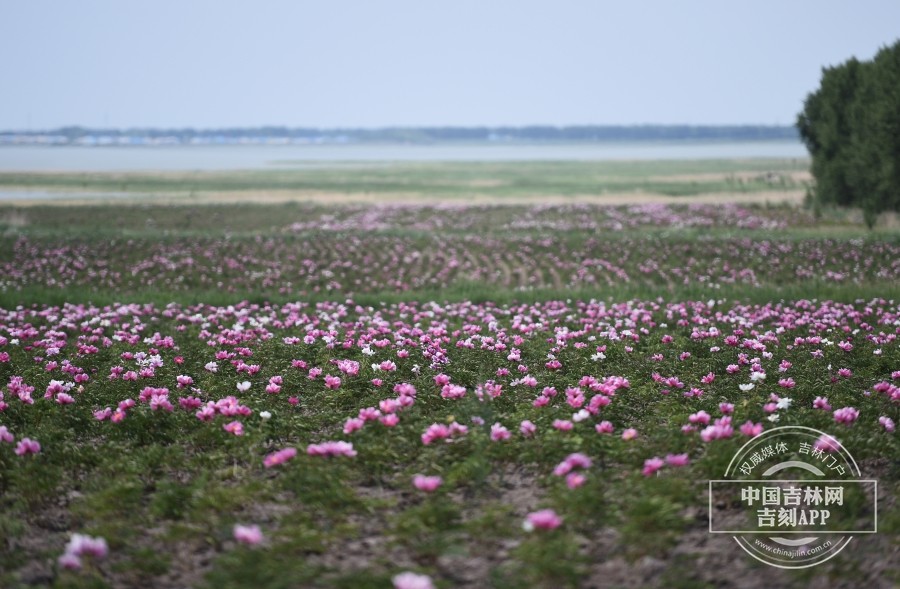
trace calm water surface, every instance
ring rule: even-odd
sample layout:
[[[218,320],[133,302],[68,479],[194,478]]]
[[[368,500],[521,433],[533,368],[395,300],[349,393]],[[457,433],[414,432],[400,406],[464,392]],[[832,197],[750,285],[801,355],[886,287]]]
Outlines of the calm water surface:
[[[525,161],[548,160],[624,160],[754,158],[805,158],[809,155],[801,143],[792,141],[732,143],[712,142],[557,144],[473,145],[346,145],[276,146],[93,147],[0,146],[0,171],[168,171],[303,168],[333,166],[356,162],[412,161]]]

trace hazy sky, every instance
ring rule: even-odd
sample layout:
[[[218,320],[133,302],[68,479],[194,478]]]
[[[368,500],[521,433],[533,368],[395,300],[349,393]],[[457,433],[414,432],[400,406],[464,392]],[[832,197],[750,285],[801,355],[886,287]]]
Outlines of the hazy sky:
[[[64,125],[107,126],[210,127],[274,125],[327,127],[443,125],[602,124],[792,124],[806,94],[817,87],[822,66],[840,63],[851,56],[869,60],[879,48],[900,38],[900,1],[896,0],[594,0],[358,0],[152,1],[0,0],[0,129],[44,129]]]

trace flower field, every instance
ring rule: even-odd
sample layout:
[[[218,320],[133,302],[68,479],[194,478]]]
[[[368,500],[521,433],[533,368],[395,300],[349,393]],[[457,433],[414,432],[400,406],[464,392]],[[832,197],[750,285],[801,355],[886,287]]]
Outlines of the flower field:
[[[815,218],[801,209],[731,206],[292,206],[122,207],[35,208],[21,212],[4,209],[0,325],[0,587],[742,587],[771,586],[891,587],[897,584],[900,386],[900,239],[894,231],[866,233],[848,218]],[[744,442],[777,425],[803,425],[829,432],[817,451],[834,451],[834,441],[851,451],[866,478],[878,478],[878,534],[862,536],[836,558],[814,569],[789,571],[758,565],[727,538],[708,533],[707,481],[719,478]]]

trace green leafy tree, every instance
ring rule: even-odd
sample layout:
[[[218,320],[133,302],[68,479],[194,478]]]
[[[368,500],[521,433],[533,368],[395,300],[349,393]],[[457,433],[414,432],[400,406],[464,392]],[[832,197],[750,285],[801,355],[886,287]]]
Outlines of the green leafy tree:
[[[808,96],[797,122],[798,130],[812,157],[812,173],[816,182],[814,197],[818,205],[856,206],[862,209],[867,224],[871,229],[881,211],[900,210],[900,40],[892,46],[883,48],[872,61],[861,62],[854,58],[840,65],[824,69],[819,89]]]

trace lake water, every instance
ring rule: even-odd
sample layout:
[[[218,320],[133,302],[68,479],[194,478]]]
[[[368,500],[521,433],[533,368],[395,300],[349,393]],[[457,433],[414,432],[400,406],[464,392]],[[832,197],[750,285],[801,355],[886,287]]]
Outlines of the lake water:
[[[615,160],[777,158],[807,158],[808,154],[804,146],[797,141],[761,141],[737,143],[717,142],[675,142],[563,144],[380,145],[217,146],[131,147],[72,147],[0,146],[0,171],[164,171],[262,169],[295,168],[332,166],[355,162],[416,161],[526,161],[549,160]]]

